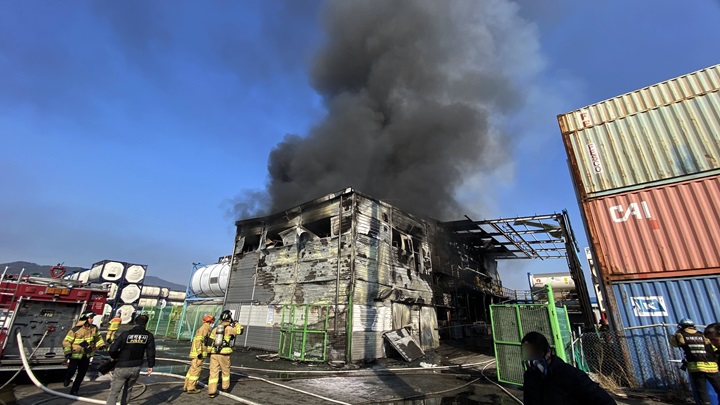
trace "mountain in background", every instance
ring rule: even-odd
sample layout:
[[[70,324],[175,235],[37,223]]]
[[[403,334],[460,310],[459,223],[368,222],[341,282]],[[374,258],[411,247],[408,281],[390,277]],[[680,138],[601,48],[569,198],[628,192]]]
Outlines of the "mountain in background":
[[[19,274],[22,269],[25,269],[23,275],[37,275],[41,277],[50,277],[50,268],[55,265],[37,265],[39,264],[23,261],[15,261],[17,262],[4,263],[0,263],[0,272],[4,271],[6,267],[9,267],[7,271],[8,274]],[[153,276],[146,276],[145,278],[144,285],[164,287],[168,288],[172,290],[185,291],[187,286],[175,283]],[[65,275],[71,274],[78,271],[86,270],[85,268],[77,267],[65,266],[66,270]]]

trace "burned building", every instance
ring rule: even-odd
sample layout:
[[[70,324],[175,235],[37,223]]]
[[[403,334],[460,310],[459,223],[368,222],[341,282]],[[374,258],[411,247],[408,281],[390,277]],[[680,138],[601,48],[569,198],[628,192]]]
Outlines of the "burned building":
[[[507,243],[502,243],[469,220],[446,223],[417,217],[352,189],[342,191],[266,217],[238,221],[225,304],[246,328],[236,345],[278,352],[281,357],[309,361],[341,360],[354,361],[386,357],[385,333],[404,328],[421,348],[409,347],[410,351],[438,347],[441,333],[449,326],[488,320],[488,305],[507,298],[497,271],[497,258],[515,255]]]

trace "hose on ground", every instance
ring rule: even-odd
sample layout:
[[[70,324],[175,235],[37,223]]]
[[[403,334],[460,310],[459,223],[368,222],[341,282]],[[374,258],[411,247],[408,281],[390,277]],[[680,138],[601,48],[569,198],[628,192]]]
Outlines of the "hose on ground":
[[[260,381],[310,396],[330,402],[345,405],[350,405],[349,403],[338,401],[333,399],[282,384],[259,377],[247,376],[248,379]],[[425,393],[405,398],[395,398],[391,400],[380,402],[389,402],[414,399],[419,397],[423,397],[443,394],[449,392],[455,391],[466,387],[480,380],[481,377],[461,386],[446,390],[435,392]],[[440,366],[427,368],[418,368],[423,370],[441,369],[469,367],[475,365],[484,365],[486,366],[495,362],[495,360],[490,360],[490,361],[457,366]],[[189,362],[184,360],[168,358],[159,358],[155,360],[171,361],[188,364]],[[417,368],[402,368],[398,369],[386,369],[386,371],[397,370],[401,371],[408,370],[419,369]],[[354,372],[361,372],[365,370],[351,370]],[[235,368],[248,369],[242,367],[230,367]],[[370,403],[377,403],[377,401],[371,401]],[[331,370],[328,374],[334,374]]]
[[[283,388],[296,392],[310,396],[330,402],[342,405],[352,405],[348,403],[336,400],[317,394],[302,390],[282,384],[258,377],[248,376],[243,375],[249,379],[260,381]],[[167,358],[156,358],[156,360],[167,361],[171,361],[188,364],[190,362],[183,360]],[[234,374],[238,375],[238,373],[230,373]],[[200,382],[197,383],[200,384]]]
[[[257,403],[222,391],[218,391],[219,395],[234,400],[239,403],[242,403],[248,405],[262,405]],[[153,372],[152,375],[164,376],[184,380],[185,376],[167,373],[157,372]],[[202,386],[200,387],[205,387],[206,385],[199,381],[195,384]]]
[[[58,391],[55,391],[43,385],[35,376],[30,367],[26,356],[21,334],[19,332],[17,335],[18,346],[20,353],[21,360],[28,376],[35,385],[46,393],[70,400],[85,402],[96,404],[103,405],[107,402],[95,399],[66,394]]]
[[[256,368],[240,366],[231,366],[232,369],[261,372],[266,373],[299,374],[318,374],[327,375],[348,374],[368,372],[369,370],[365,369],[351,370],[289,370],[267,369]],[[417,367],[376,369],[372,370],[374,372],[392,372],[415,371],[449,370],[454,369],[460,370],[484,365],[488,362],[486,361],[483,362],[445,366]],[[158,360],[181,362],[187,364],[191,362],[180,359],[174,358],[155,358]]]
[[[484,366],[482,370],[481,371],[481,375],[489,382],[500,388],[503,391],[519,404],[524,405],[523,402],[512,394],[506,389],[499,384],[492,380],[484,374],[484,372],[490,364],[492,364],[496,362],[494,359],[493,361]]]
[[[0,387],[0,391],[10,384],[22,371],[24,367],[20,367],[16,373],[4,384]],[[40,347],[43,341],[49,332],[47,329],[36,346],[32,353],[31,352],[30,357],[31,359]]]
[[[30,368],[24,349],[20,333],[18,333],[17,338],[22,362],[27,374],[33,383],[35,385],[43,391],[49,394],[63,398],[72,400],[102,405],[106,404],[106,401],[99,400],[91,398],[84,397],[66,394],[58,391],[53,390],[45,386],[39,381]],[[262,405],[257,403],[247,400],[231,394],[220,391],[219,394],[240,403],[248,405]],[[163,376],[185,380],[184,376],[169,373],[155,372],[154,375]],[[204,384],[198,382],[199,385],[204,386]]]

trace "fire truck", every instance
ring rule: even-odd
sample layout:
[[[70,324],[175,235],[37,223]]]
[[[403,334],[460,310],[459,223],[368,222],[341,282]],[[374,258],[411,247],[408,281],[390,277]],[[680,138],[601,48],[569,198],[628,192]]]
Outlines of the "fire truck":
[[[108,291],[100,285],[85,285],[77,281],[23,275],[24,269],[18,274],[9,274],[7,266],[0,276],[0,370],[16,370],[22,367],[16,334],[21,333],[25,348],[32,356],[28,359],[33,369],[52,369],[65,367],[65,359],[62,347],[62,343],[69,329],[75,326],[82,311],[91,310],[102,316]],[[57,275],[51,271],[52,276]]]

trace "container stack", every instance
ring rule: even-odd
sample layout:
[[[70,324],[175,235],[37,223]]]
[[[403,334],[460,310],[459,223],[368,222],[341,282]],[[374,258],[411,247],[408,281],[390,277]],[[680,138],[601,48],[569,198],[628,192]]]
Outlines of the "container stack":
[[[701,325],[720,321],[720,308],[714,301],[720,290],[720,64],[582,108],[558,117],[571,171],[597,270],[613,324],[618,330],[661,324],[675,325],[682,317],[689,317]]]
[[[118,261],[105,260],[93,264],[90,270],[77,274],[77,280],[87,283],[101,283],[107,286],[110,290],[107,303],[111,314],[118,310],[122,311],[121,318],[123,323],[129,323],[138,306],[145,276],[147,271],[147,265],[132,264]]]
[[[166,306],[183,306],[186,296],[186,291],[177,291],[171,290],[165,287],[153,286],[143,286],[138,304],[139,307],[155,307],[157,306],[163,308]]]
[[[167,305],[167,300],[169,293],[169,289],[165,287],[154,286],[144,285],[141,291],[140,299],[138,305],[140,307],[151,307],[158,306],[163,307]]]

